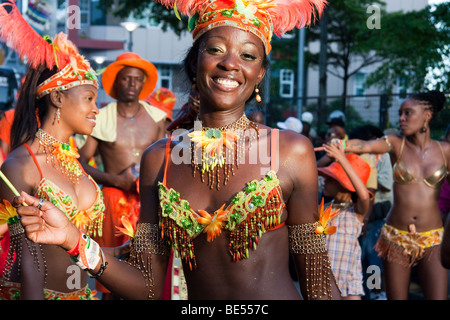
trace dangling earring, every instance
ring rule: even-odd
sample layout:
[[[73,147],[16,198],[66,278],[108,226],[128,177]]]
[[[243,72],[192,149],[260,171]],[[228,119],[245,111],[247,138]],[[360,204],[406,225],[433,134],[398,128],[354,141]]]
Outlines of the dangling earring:
[[[56,116],[57,120],[58,125],[60,122],[60,108],[57,108]]]
[[[57,124],[61,123],[60,122],[60,107],[57,107],[57,111],[55,113],[54,119],[52,124],[54,125],[56,120]]]
[[[427,122],[425,121],[423,126],[420,130],[421,133],[425,133],[427,131],[427,127],[426,126]]]
[[[196,83],[196,79],[195,76],[192,80],[191,92],[192,91],[197,91]]]
[[[255,98],[258,103],[260,103],[262,100],[261,96],[259,94],[259,90],[256,86],[255,91],[256,95]]]

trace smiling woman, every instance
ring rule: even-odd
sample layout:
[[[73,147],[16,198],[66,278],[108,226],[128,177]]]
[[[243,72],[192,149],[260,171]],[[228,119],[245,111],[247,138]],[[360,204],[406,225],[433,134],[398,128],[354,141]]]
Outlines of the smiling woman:
[[[181,0],[176,0],[177,12],[190,16],[189,25],[193,32],[194,43],[183,63],[194,92],[198,92],[198,109],[197,120],[189,132],[174,132],[171,137],[158,141],[148,148],[142,157],[139,180],[141,207],[139,220],[128,263],[118,261],[107,255],[108,267],[98,261],[88,266],[91,273],[101,272],[98,280],[114,293],[126,299],[157,299],[161,296],[170,252],[175,251],[182,260],[189,299],[280,299],[292,300],[307,299],[339,299],[340,295],[329,263],[324,234],[314,232],[320,223],[317,201],[318,183],[314,150],[309,139],[290,130],[280,131],[249,121],[244,112],[246,101],[257,96],[267,68],[272,35],[309,25],[317,13],[322,13],[325,2],[318,0]],[[86,254],[84,235],[64,220],[62,214],[49,203],[43,203],[41,210],[45,213],[39,217],[37,210],[18,208],[22,221],[28,228],[28,236],[35,241],[55,243],[68,250]],[[290,251],[296,264],[301,294],[295,286],[289,272],[289,257]],[[25,195],[22,199],[31,206],[38,205],[37,199]],[[179,162],[179,156],[188,154],[191,162]],[[175,1],[165,1],[166,6],[174,7]],[[55,234],[65,239],[55,241]],[[98,258],[101,254],[94,251],[94,256]],[[38,231],[39,223],[45,226]]]
[[[96,103],[98,84],[95,74],[88,62],[78,52],[77,48],[61,33],[54,38],[41,38],[23,19],[13,2],[5,2],[0,7],[0,38],[14,48],[22,58],[26,56],[30,66],[21,89],[16,107],[11,133],[12,150],[2,166],[2,172],[9,178],[16,189],[33,194],[42,201],[47,200],[55,204],[79,230],[91,234],[101,232],[101,224],[104,207],[102,195],[96,183],[85,174],[77,159],[79,155],[75,146],[70,144],[70,139],[73,134],[90,134],[95,126],[95,118],[98,113]],[[73,264],[65,252],[56,246],[35,244],[26,239],[15,209],[9,205],[15,195],[5,183],[0,183],[0,196],[4,204],[0,205],[1,214],[6,218],[1,221],[8,224],[11,243],[8,254],[8,258],[0,280],[0,299],[93,299],[93,295],[87,284],[84,273],[76,282],[78,286],[71,282]]]

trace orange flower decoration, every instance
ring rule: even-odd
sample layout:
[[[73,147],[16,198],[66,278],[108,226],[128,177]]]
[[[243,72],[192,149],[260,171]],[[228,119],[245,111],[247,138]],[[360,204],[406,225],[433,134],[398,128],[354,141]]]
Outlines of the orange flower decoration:
[[[206,130],[198,131],[194,131],[188,134],[191,137],[192,141],[196,143],[196,150],[201,147],[205,147],[205,153],[209,153],[211,157],[213,157],[218,154],[222,154],[222,147],[224,144],[227,148],[232,149],[231,141],[236,141],[237,137],[234,133],[230,132],[223,132],[218,129],[212,128]]]
[[[18,222],[18,215],[16,210],[17,209],[12,206],[10,202],[6,200],[3,200],[3,203],[0,203],[0,225],[5,224],[9,222],[10,223],[15,222],[16,219]]]
[[[223,210],[225,204],[223,204],[220,209],[216,211],[216,214],[212,216],[204,210],[198,210],[201,217],[196,218],[196,221],[203,225],[207,225],[206,226],[203,232],[207,234],[207,241],[209,242],[215,239],[220,234],[223,227],[223,222],[226,218],[228,211]]]
[[[117,229],[122,233],[130,237],[131,238],[135,238],[135,227],[126,216],[122,216],[121,219],[122,224],[124,227],[124,228],[116,226]]]
[[[331,204],[325,211],[324,208],[324,200],[323,197],[319,208],[319,224],[320,224],[315,230],[315,232],[320,234],[321,233],[330,235],[335,233],[337,229],[336,226],[327,226],[329,221],[333,219],[339,212],[339,209],[333,210],[332,212],[332,208]]]
[[[56,149],[52,152],[61,160],[71,159],[75,158],[75,159],[79,158],[79,156],[78,149],[75,147],[65,143],[54,143],[53,145]]]
[[[54,149],[53,153],[60,162],[60,164],[64,169],[79,178],[83,173],[76,159],[80,157],[79,156],[77,148],[72,147],[68,144],[62,143],[54,143],[53,145]]]

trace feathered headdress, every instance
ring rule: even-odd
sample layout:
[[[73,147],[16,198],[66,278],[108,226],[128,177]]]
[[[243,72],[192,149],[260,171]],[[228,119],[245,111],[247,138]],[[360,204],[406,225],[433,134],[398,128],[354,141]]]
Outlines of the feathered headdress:
[[[53,39],[47,36],[41,37],[26,21],[21,14],[16,5],[14,0],[9,0],[0,5],[0,39],[12,49],[17,52],[21,59],[25,59],[31,68],[36,69],[39,65],[44,65],[51,70],[56,67],[59,72],[38,86],[36,94],[38,99],[54,90],[66,90],[77,85],[88,84],[95,85],[98,89],[98,81],[95,73],[91,68],[89,63],[78,51],[76,47],[67,37],[64,33],[60,33]],[[5,8],[10,7],[9,13]]]
[[[189,17],[189,29],[193,31],[193,35],[194,41],[200,37],[203,33],[213,28],[221,26],[233,26],[253,33],[261,39],[265,46],[266,54],[270,53],[271,47],[270,43],[273,33],[278,36],[295,28],[302,28],[310,25],[317,15],[320,16],[327,2],[324,0],[154,0],[170,8],[174,8],[176,14],[180,13]]]

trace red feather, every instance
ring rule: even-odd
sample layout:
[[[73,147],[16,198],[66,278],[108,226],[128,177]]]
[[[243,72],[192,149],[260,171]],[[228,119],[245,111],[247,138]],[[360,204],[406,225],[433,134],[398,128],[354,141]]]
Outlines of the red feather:
[[[296,27],[301,28],[309,26],[317,17],[321,15],[327,3],[325,0],[242,0],[247,4],[253,4],[265,11],[270,15],[273,23],[274,33],[279,36],[283,33],[287,32]],[[176,5],[177,11],[184,15],[191,16],[200,11],[201,7],[207,0],[154,0],[172,9]]]
[[[278,36],[295,28],[302,28],[310,26],[313,21],[319,16],[321,15],[327,2],[322,0],[274,0],[273,2],[274,6],[267,9],[267,11],[272,18],[274,33]]]
[[[22,60],[26,58],[29,65],[34,69],[41,65],[45,64],[49,70],[57,65],[59,70],[65,67],[70,61],[70,57],[56,49],[39,35],[27,22],[23,17],[15,4],[15,0],[10,0],[0,5],[0,39],[12,49],[17,52],[19,56]],[[6,9],[8,7],[12,8],[9,13]],[[56,64],[55,60],[55,53],[58,60]]]

